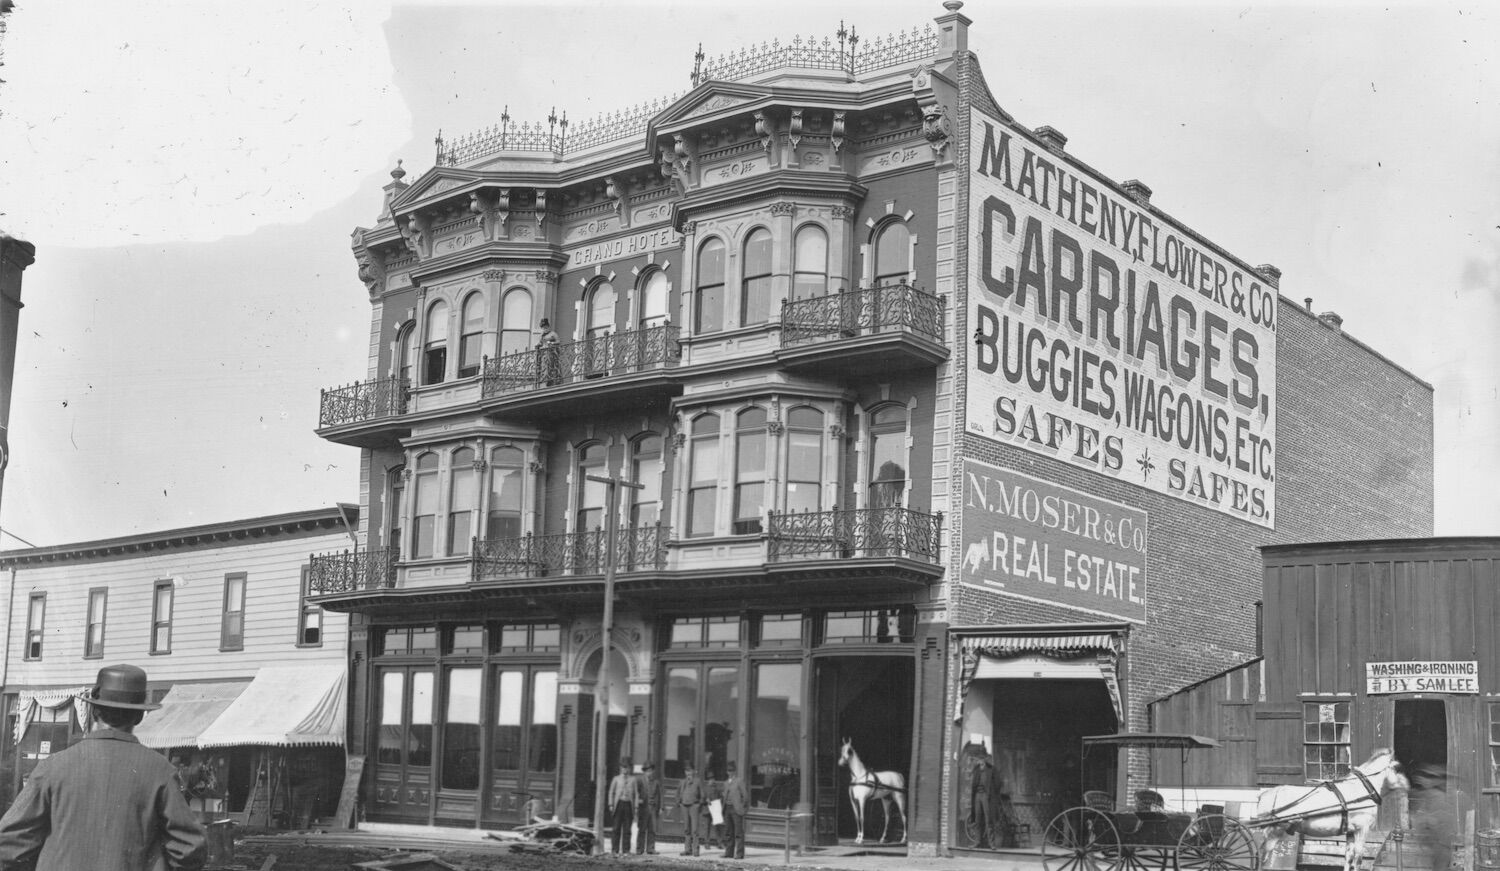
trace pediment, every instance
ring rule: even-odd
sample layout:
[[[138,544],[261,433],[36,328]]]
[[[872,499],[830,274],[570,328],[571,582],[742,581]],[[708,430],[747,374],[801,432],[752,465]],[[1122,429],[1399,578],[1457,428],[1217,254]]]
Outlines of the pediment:
[[[733,110],[737,107],[756,102],[770,95],[770,89],[761,87],[720,82],[708,82],[687,94],[655,119],[655,126],[659,128],[685,121]]]
[[[393,209],[401,207],[453,189],[463,187],[481,179],[481,174],[475,171],[451,167],[434,167],[426,172],[395,198],[392,204]]]

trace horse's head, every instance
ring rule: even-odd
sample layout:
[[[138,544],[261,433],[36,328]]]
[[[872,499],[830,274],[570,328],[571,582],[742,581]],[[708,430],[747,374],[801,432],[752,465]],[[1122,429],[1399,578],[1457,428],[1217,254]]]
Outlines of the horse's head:
[[[1379,794],[1383,795],[1391,791],[1409,789],[1410,783],[1393,754],[1389,748],[1378,748],[1367,761],[1357,767],[1371,782]]]
[[[842,744],[838,764],[847,767],[850,763],[851,758],[854,754],[852,746],[852,739],[845,738]]]

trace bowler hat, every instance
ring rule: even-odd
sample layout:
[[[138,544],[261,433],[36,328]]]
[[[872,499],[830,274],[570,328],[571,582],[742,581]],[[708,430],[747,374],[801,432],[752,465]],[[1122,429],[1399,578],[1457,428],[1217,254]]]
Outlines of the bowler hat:
[[[118,664],[101,668],[98,673],[96,684],[83,699],[95,705],[114,708],[149,711],[161,708],[160,704],[148,703],[147,676],[143,669],[129,664]]]
[[[632,767],[632,761],[630,757],[621,757],[619,761],[619,766],[627,768]]]

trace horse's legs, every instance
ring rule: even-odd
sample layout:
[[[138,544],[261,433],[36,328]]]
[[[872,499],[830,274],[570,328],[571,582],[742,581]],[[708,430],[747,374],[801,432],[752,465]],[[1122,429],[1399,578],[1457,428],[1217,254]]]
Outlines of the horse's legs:
[[[856,797],[856,788],[851,787],[849,793],[855,819],[857,835],[855,844],[863,844],[864,836],[863,802]]]
[[[1367,832],[1367,828],[1356,828],[1347,835],[1347,842],[1345,871],[1359,871],[1360,863],[1363,857],[1364,847]]]
[[[907,821],[905,807],[904,793],[894,793],[893,798],[900,815],[902,829],[901,830],[903,842],[907,840]]]
[[[884,823],[880,843],[886,843],[888,838],[888,833],[890,818],[890,811],[891,799],[888,795],[882,797],[881,801]]]

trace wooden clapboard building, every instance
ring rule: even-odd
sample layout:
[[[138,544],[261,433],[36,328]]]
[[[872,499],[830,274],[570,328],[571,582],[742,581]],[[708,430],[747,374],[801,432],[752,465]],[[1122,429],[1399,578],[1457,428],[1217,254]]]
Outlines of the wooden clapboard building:
[[[1160,730],[1194,732],[1219,738],[1224,747],[1195,753],[1186,772],[1186,788],[1208,799],[1250,801],[1261,787],[1337,777],[1381,747],[1390,747],[1409,775],[1444,773],[1449,823],[1458,834],[1500,827],[1500,632],[1500,538],[1430,538],[1271,546],[1264,548],[1263,656],[1152,703],[1152,723]],[[1156,765],[1153,775],[1171,787],[1180,786],[1174,766]],[[1384,809],[1381,822],[1386,828],[1402,822],[1399,807]],[[1423,802],[1423,784],[1414,784],[1412,804]]]

